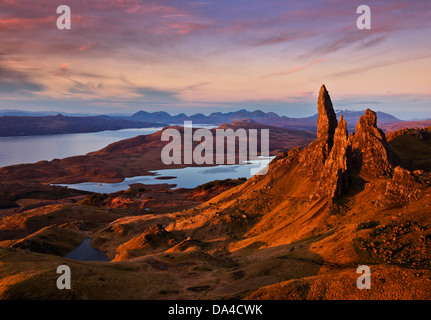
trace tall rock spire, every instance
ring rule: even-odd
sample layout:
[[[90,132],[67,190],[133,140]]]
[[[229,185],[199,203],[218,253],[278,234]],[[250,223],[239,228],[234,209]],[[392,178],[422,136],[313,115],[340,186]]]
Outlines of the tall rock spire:
[[[327,195],[332,199],[337,199],[347,190],[349,185],[348,176],[348,148],[349,150],[347,123],[340,114],[340,120],[334,134],[334,143],[329,155],[325,162],[315,196],[319,197]]]
[[[300,172],[316,173],[317,172],[321,173],[322,169],[334,143],[334,135],[338,124],[331,100],[328,92],[324,84],[320,90],[317,104],[318,110],[317,133],[317,139],[307,147],[307,151],[302,154],[300,158],[302,165]]]
[[[319,94],[317,106],[318,108],[317,137],[318,139],[325,138],[331,138],[334,134],[337,127],[337,120],[335,112],[328,92],[326,89],[325,85],[322,85]]]

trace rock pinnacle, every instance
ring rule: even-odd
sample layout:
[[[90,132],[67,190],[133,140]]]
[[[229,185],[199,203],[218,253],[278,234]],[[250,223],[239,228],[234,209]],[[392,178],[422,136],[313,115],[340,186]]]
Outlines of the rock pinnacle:
[[[328,92],[324,84],[322,86],[319,93],[318,101],[317,105],[318,109],[317,135],[318,139],[325,138],[330,138],[334,134],[338,124],[335,112]]]

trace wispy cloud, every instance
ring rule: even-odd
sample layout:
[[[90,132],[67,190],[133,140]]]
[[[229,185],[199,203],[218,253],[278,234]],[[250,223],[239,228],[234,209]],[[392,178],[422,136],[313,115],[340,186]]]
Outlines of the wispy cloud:
[[[370,2],[372,13],[372,30],[359,31],[356,27],[356,3],[350,1],[330,0],[288,1],[278,0],[221,0],[213,1],[177,0],[111,0],[71,1],[67,4],[72,8],[72,30],[56,30],[58,0],[2,0],[0,4],[0,92],[19,101],[24,94],[36,94],[41,101],[52,100],[53,105],[65,98],[96,105],[101,108],[110,100],[123,107],[139,107],[141,103],[168,106],[206,105],[203,100],[208,99],[208,107],[215,106],[210,102],[256,100],[271,107],[271,99],[278,101],[277,108],[287,101],[297,102],[313,100],[310,92],[324,82],[331,80],[330,86],[337,89],[337,94],[345,94],[352,87],[359,90],[384,90],[389,86],[401,87],[407,91],[423,93],[427,87],[419,82],[426,78],[422,73],[416,78],[414,72],[430,73],[428,55],[431,48],[428,37],[431,26],[431,1],[377,0]],[[378,83],[371,85],[367,72],[379,72],[379,79],[386,79],[391,84]],[[424,61],[423,69],[418,62],[410,69],[403,63],[415,60]],[[415,83],[401,84],[404,75],[416,79]],[[314,110],[316,103],[310,103],[310,110]],[[344,78],[351,75],[348,84]]]
[[[67,77],[71,75],[72,73],[72,72],[69,67],[69,64],[67,63],[63,63],[60,68],[52,73],[52,75],[57,76]]]
[[[169,102],[173,103],[174,102],[179,102],[180,100],[178,97],[178,93],[177,91],[165,90],[149,87],[139,87],[141,88],[136,88],[132,91],[136,94],[140,95],[142,99],[142,101],[149,102],[161,102],[165,103]]]
[[[314,60],[304,65],[298,66],[288,70],[277,72],[267,74],[261,77],[263,78],[267,78],[277,76],[281,76],[288,75],[299,72],[313,65],[321,62],[325,60],[323,59],[316,59],[318,60]]]
[[[87,50],[91,48],[92,46],[93,48],[93,44],[86,44],[78,48],[79,51]]]
[[[204,87],[214,82],[213,80],[209,80],[211,81],[207,81],[194,84],[186,86],[181,90],[194,90],[198,88]]]
[[[10,94],[11,93],[20,93],[27,92],[25,93],[40,92],[45,89],[44,86],[28,77],[28,75],[21,71],[12,70],[6,66],[2,66],[0,61],[0,93]]]
[[[347,76],[354,75],[370,71],[371,70],[382,68],[389,66],[395,65],[411,61],[416,61],[431,58],[431,54],[426,55],[402,57],[402,58],[393,59],[381,61],[365,65],[361,65],[361,66],[333,73],[328,76],[331,77],[342,77]]]

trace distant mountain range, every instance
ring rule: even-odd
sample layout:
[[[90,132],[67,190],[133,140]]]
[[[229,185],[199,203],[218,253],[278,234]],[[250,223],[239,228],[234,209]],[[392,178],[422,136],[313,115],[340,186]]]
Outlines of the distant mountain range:
[[[131,128],[145,128],[157,125],[153,123],[114,118],[100,117],[67,117],[60,114],[56,116],[4,116],[0,117],[0,137],[11,136],[19,136],[42,135],[57,134],[80,133],[96,132],[108,130],[117,130]]]
[[[0,117],[3,116],[30,116],[34,117],[49,116],[55,116],[59,114],[64,115],[62,116],[79,117],[88,117],[101,116],[101,115],[97,114],[85,113],[72,113],[56,111],[28,111],[13,109],[3,109],[5,110],[0,110]],[[121,113],[115,113],[111,114],[104,115],[102,116],[114,117],[125,117],[129,116],[129,114]]]
[[[52,115],[53,112],[31,112],[16,110],[6,110],[0,111],[0,136],[36,135],[93,132],[108,130],[116,130],[130,128],[140,128],[154,126],[180,125],[187,121],[192,121],[195,126],[201,124],[219,126],[223,124],[229,124],[239,120],[248,119],[261,124],[284,128],[315,132],[317,128],[317,114],[309,117],[295,118],[279,115],[273,112],[251,111],[243,109],[233,112],[214,112],[208,115],[197,113],[189,116],[182,113],[173,116],[163,111],[154,112],[140,111],[132,115],[113,114],[109,115],[88,116],[79,116],[75,114],[59,115]],[[379,127],[386,131],[391,131],[408,127],[431,126],[431,120],[413,121],[403,121],[390,114],[376,111]],[[347,127],[350,132],[355,131],[355,126],[365,111],[336,110],[337,119],[342,114],[347,123]]]
[[[231,123],[243,119],[250,119],[256,122],[263,124],[281,127],[309,131],[315,131],[317,128],[317,114],[310,117],[298,118],[292,118],[285,116],[280,116],[274,112],[252,111],[242,109],[238,111],[225,113],[219,112],[214,112],[207,116],[201,113],[188,116],[183,113],[173,116],[166,112],[152,112],[140,111],[124,119],[139,121],[156,122],[163,122],[173,124],[180,124],[186,121],[191,121],[196,124],[205,124],[220,125],[224,123]],[[358,111],[338,110],[336,113],[338,118],[341,113],[348,124],[349,131],[353,131],[360,116],[364,114],[364,111]],[[382,112],[377,112],[377,116],[379,121],[379,125],[385,125],[403,122],[403,121],[389,114]]]

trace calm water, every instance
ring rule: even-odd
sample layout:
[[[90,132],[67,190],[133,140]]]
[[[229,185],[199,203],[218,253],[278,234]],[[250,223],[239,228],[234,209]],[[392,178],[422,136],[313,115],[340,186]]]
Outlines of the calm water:
[[[64,258],[67,258],[75,260],[84,261],[103,261],[108,262],[110,261],[108,257],[102,252],[99,250],[94,248],[90,246],[91,239],[87,238],[82,242],[80,246],[77,247],[65,255]]]
[[[155,128],[128,129],[90,133],[80,133],[72,134],[50,135],[9,137],[0,137],[0,167],[17,164],[32,163],[43,160],[61,159],[67,157],[87,154],[87,153],[99,150],[114,142],[134,137],[153,133],[162,129],[164,127],[153,127]],[[217,127],[207,125],[193,124],[194,127],[205,128],[211,129]]]
[[[55,158],[59,159],[72,156],[80,155],[84,155],[90,152],[99,150],[114,142],[134,137],[140,135],[144,135],[153,133],[163,128],[126,129],[113,131],[107,131],[91,133],[86,133],[34,136],[10,137],[0,137],[0,167],[16,164],[31,163],[43,160],[51,160]]]
[[[130,184],[136,183],[151,184],[160,184],[162,183],[175,184],[177,188],[193,188],[200,185],[214,180],[233,179],[244,177],[249,178],[263,169],[274,157],[264,158],[259,161],[250,161],[249,163],[241,165],[222,165],[210,167],[190,167],[179,169],[169,169],[154,171],[150,171],[156,173],[156,176],[139,176],[130,178],[126,178],[123,182],[117,183],[94,183],[90,182],[74,184],[61,184],[61,186],[66,186],[70,188],[86,191],[101,193],[111,193],[128,189]],[[155,179],[161,177],[176,177],[173,179]]]
[[[99,150],[114,142],[142,135],[150,134],[162,129],[162,126],[153,128],[129,129],[91,133],[85,133],[54,135],[13,137],[0,137],[0,167],[17,164],[32,163],[43,160],[59,159],[72,156],[82,155]],[[268,158],[242,165],[223,165],[211,167],[192,167],[180,169],[172,169],[153,171],[157,176],[144,176],[129,178],[120,183],[109,184],[87,183],[64,185],[75,189],[103,193],[110,193],[128,189],[130,184],[136,183],[151,184],[169,183],[174,184],[179,188],[193,188],[206,182],[231,178],[251,177],[266,166],[272,158]],[[210,129],[216,126],[193,124],[194,127],[206,128]],[[171,177],[175,179],[156,179],[156,177]]]

